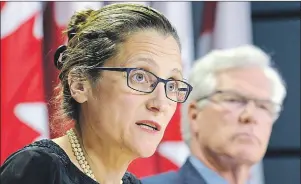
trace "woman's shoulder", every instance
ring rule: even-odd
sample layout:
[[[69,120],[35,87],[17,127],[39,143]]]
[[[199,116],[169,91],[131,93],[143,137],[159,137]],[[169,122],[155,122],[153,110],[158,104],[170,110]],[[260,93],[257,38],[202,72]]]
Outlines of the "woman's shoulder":
[[[26,183],[29,183],[24,181],[32,181],[32,183],[36,183],[32,180],[37,180],[44,181],[45,177],[50,177],[49,173],[56,173],[60,168],[64,168],[67,163],[67,159],[66,156],[54,142],[50,140],[45,139],[43,140],[37,141],[33,143],[28,145],[9,156],[0,168],[1,180],[3,184],[8,183],[18,183],[22,181]]]
[[[15,162],[22,161],[23,165],[25,161],[30,161],[34,163],[41,164],[43,163],[41,162],[61,162],[62,165],[67,164],[69,159],[65,152],[55,143],[52,140],[48,139],[44,139],[42,140],[36,141],[26,146],[12,154],[7,158],[3,165],[5,165],[10,162],[14,161]]]
[[[123,178],[123,184],[141,184],[141,181],[133,174],[129,172],[126,172]]]

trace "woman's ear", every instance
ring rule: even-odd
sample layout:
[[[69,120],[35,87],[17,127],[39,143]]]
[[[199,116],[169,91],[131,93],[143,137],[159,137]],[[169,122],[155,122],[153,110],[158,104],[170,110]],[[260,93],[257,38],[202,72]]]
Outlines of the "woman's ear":
[[[78,76],[81,74],[76,73],[76,71],[75,70],[71,70],[68,75],[68,83],[71,95],[74,99],[76,101],[79,103],[83,103],[87,101],[88,99],[88,92],[90,88],[90,84],[89,84],[88,80],[84,79],[84,77],[82,76]]]

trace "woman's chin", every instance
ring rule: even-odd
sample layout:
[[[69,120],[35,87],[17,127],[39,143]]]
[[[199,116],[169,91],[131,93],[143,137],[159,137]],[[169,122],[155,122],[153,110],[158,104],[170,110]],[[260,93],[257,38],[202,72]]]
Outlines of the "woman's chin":
[[[156,150],[152,151],[144,152],[140,153],[140,158],[146,158],[150,157],[154,154]]]
[[[152,156],[155,152],[157,148],[158,145],[157,144],[155,145],[145,145],[137,146],[136,144],[135,149],[136,154],[137,152],[138,157],[142,158],[146,158]]]

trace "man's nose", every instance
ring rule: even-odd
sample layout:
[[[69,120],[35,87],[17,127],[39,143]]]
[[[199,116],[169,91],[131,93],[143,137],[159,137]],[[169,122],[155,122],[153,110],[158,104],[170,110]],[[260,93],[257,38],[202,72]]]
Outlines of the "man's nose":
[[[245,106],[239,117],[239,122],[246,124],[247,123],[255,123],[256,121],[255,116],[254,118],[254,114],[256,110],[256,105],[253,101],[249,101]]]

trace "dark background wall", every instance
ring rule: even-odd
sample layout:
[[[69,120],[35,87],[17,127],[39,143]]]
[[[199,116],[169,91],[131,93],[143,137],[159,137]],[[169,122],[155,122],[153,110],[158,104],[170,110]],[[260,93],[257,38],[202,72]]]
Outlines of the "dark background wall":
[[[283,76],[287,84],[288,95],[284,104],[284,110],[274,127],[270,142],[268,151],[263,161],[264,167],[265,180],[266,184],[300,184],[300,110],[300,15],[300,2],[251,2],[252,16],[253,38],[254,44],[262,48],[266,51],[271,54],[273,59]],[[204,2],[193,2],[194,35],[195,41],[198,38],[201,26],[203,6]]]

